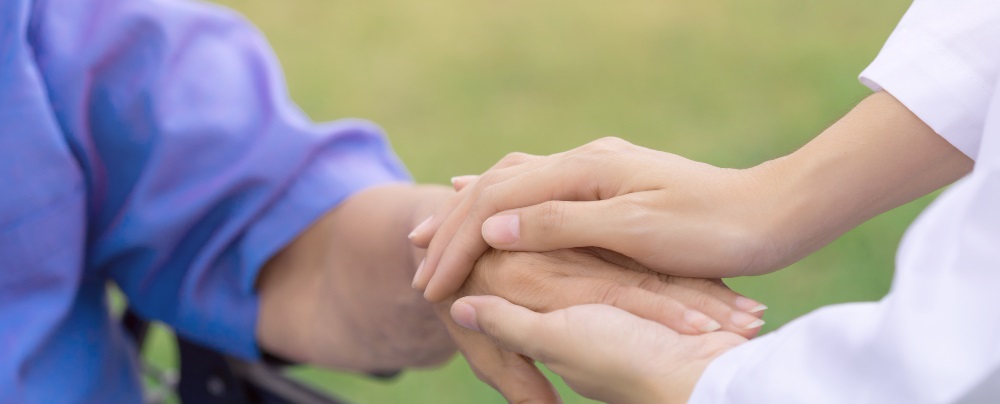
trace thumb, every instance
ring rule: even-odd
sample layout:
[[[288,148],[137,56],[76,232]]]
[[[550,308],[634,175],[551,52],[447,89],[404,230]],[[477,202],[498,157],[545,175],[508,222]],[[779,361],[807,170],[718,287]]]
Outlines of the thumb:
[[[504,345],[498,344],[496,334],[478,334],[470,338],[455,339],[477,377],[497,389],[509,402],[524,403],[556,403],[561,402],[557,393],[549,381],[534,364],[533,360],[520,355],[515,351],[504,349]],[[477,296],[460,299],[452,305],[450,313],[455,322],[463,327],[476,331],[483,329],[492,330],[503,329],[505,337],[510,330],[516,329],[517,324],[498,324],[493,321],[498,317],[522,319],[540,315],[522,307],[514,305],[501,298],[493,296]],[[516,317],[502,314],[512,310],[517,313]],[[484,320],[477,320],[480,309]]]
[[[451,315],[454,321],[464,327],[485,334],[503,349],[523,354],[529,357],[538,359],[535,354],[540,346],[552,342],[545,339],[555,333],[548,332],[546,324],[542,319],[543,315],[523,307],[513,304],[502,298],[495,296],[468,296],[458,300],[451,306]]]
[[[494,248],[512,251],[550,251],[567,248],[582,247],[600,247],[628,255],[639,245],[627,231],[633,228],[627,223],[633,215],[626,214],[615,199],[595,201],[550,201],[527,207],[499,213],[487,219],[482,226],[482,238]]]

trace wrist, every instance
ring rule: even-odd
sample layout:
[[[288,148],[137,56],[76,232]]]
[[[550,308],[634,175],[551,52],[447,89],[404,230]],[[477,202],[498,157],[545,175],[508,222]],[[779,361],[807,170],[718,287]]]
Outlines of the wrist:
[[[713,361],[747,340],[730,333],[720,332],[707,334],[699,338],[703,338],[703,347],[694,349],[696,353],[688,360],[674,360],[660,367],[658,371],[648,372],[638,379],[644,383],[634,390],[645,393],[641,396],[629,398],[629,402],[643,403],[647,402],[670,403],[687,403],[690,399],[709,366]]]
[[[257,291],[259,300],[256,336],[261,351],[297,362],[309,362],[315,355],[309,350],[313,345],[313,333],[307,327],[314,322],[317,297],[321,283],[316,278],[322,276],[319,265],[303,262],[301,257],[287,248],[277,254],[261,268],[257,281]]]
[[[836,198],[837,192],[831,192],[836,185],[823,181],[830,169],[830,160],[804,158],[793,154],[765,162],[746,171],[756,185],[757,202],[760,212],[754,225],[759,259],[752,269],[743,275],[757,275],[772,272],[798,261],[829,242],[851,227],[845,224],[854,222],[848,218],[855,210],[851,200]]]
[[[663,374],[659,372],[647,373],[641,377],[641,387],[631,390],[636,394],[624,400],[631,403],[649,403],[682,404],[688,402],[700,377],[704,372],[711,360],[709,360],[687,363],[683,368],[675,369],[667,374]]]
[[[451,343],[420,294],[409,288],[419,254],[406,237],[421,209],[430,212],[450,194],[433,187],[389,185],[365,190],[349,198],[317,221],[269,261],[261,270],[257,284],[260,301],[257,330],[258,343],[263,350],[291,360],[360,371],[396,369],[403,366],[420,366],[450,355]],[[364,346],[370,349],[344,350],[343,346]]]
[[[731,194],[728,198],[734,205],[735,214],[731,218],[737,227],[737,233],[741,235],[739,242],[743,247],[737,263],[732,266],[739,272],[729,274],[724,277],[731,277],[763,274],[779,269],[781,264],[795,247],[791,243],[796,238],[787,236],[790,229],[786,227],[785,214],[783,202],[786,198],[783,194],[785,190],[781,182],[785,175],[783,165],[776,159],[751,168],[732,170],[733,185],[722,191]]]

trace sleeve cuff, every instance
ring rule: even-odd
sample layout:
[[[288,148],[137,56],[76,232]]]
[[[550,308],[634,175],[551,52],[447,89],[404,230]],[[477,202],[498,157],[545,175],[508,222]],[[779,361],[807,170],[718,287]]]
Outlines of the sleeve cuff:
[[[778,332],[773,332],[767,335],[759,337],[736,347],[722,354],[711,362],[697,382],[688,403],[729,403],[727,396],[728,388],[732,381],[737,378],[740,371],[745,364],[756,363],[766,350],[764,346],[774,343]]]
[[[973,160],[977,156],[993,85],[964,61],[963,57],[934,38],[900,26],[892,35],[874,61],[861,73],[859,80],[874,91],[884,90],[891,94],[940,135]]]
[[[337,132],[336,140],[322,148],[291,185],[247,230],[239,247],[239,253],[243,264],[240,276],[240,293],[253,296],[253,306],[239,328],[249,333],[250,338],[240,338],[241,347],[232,347],[240,354],[252,359],[260,358],[261,354],[254,338],[259,307],[259,303],[254,286],[261,267],[275,254],[291,242],[324,214],[333,209],[350,196],[364,189],[383,184],[412,181],[405,168],[392,151],[380,129],[373,124],[364,121],[342,120],[320,129],[324,132]]]

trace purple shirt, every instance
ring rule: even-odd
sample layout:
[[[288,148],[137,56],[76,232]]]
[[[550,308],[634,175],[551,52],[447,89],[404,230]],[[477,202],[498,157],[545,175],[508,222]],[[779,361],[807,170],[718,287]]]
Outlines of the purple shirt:
[[[241,17],[216,6],[176,0],[5,0],[0,3],[0,353],[0,402],[135,402],[141,399],[134,348],[109,310],[104,286],[116,282],[138,314],[165,322],[183,336],[229,354],[250,358],[259,355],[254,336],[259,303],[252,284],[262,264],[315,220],[350,195],[375,184],[409,179],[377,126],[357,120],[315,125],[289,100],[278,65],[263,37]]]

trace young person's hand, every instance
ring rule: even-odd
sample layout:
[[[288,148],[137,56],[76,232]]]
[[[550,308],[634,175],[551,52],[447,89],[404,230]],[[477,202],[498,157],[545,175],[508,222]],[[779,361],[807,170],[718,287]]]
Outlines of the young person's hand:
[[[653,273],[606,252],[586,250],[561,250],[547,253],[518,253],[491,251],[484,255],[461,290],[458,296],[487,294],[503,296],[511,301],[540,312],[549,312],[577,305],[598,303],[614,306],[657,324],[666,324],[683,334],[697,335],[722,329],[746,337],[751,337],[759,331],[763,306],[730,290],[718,281],[669,277]],[[558,397],[548,381],[535,366],[533,360],[499,347],[483,335],[461,327],[452,321],[449,310],[456,296],[436,305],[439,315],[448,327],[455,342],[478,377],[499,391],[511,402],[556,402]],[[625,266],[607,261],[617,261]]]
[[[713,359],[746,340],[743,336],[727,332],[720,332],[694,336],[681,334],[661,324],[641,318],[614,307],[596,304],[575,306],[543,314],[514,304],[495,296],[471,296],[460,299],[452,305],[451,314],[457,323],[488,338],[498,346],[544,364],[564,379],[569,386],[582,395],[605,402],[622,403],[686,403],[701,375]]]
[[[543,157],[513,153],[478,178],[456,177],[456,184],[469,184],[410,235],[416,246],[429,246],[425,266],[416,274],[414,284],[432,302],[448,296],[462,283],[478,256],[490,246],[503,250],[540,251],[571,247],[596,246],[619,252],[658,272],[684,276],[714,278],[767,273],[799,260],[869,218],[946,185],[971,170],[972,162],[887,93],[876,93],[803,148],[790,155],[747,169],[720,168],[634,145],[620,139],[604,138],[571,151]]]

